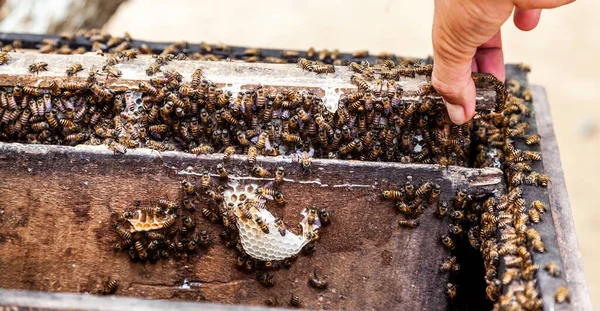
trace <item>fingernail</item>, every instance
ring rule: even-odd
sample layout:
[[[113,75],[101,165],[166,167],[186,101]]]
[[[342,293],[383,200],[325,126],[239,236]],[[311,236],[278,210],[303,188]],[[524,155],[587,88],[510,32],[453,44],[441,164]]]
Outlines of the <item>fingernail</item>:
[[[458,125],[461,125],[465,123],[465,112],[463,107],[459,105],[450,104],[444,100],[443,101],[446,107],[450,118],[452,122]]]

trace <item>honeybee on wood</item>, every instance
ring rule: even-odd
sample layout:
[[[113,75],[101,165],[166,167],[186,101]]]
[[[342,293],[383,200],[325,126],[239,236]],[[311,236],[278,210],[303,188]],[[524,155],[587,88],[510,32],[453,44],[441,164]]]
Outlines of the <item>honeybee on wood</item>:
[[[328,210],[324,208],[320,210],[319,215],[321,223],[321,224],[326,225],[328,225],[329,224],[331,220],[331,216]]]
[[[117,221],[120,222],[122,222],[128,219],[130,219],[134,217],[134,213],[130,211],[127,211],[122,213],[117,217]]]
[[[456,256],[451,256],[453,257],[450,257],[441,263],[439,270],[440,272],[444,273],[450,271],[453,267],[453,266],[457,264],[456,262],[457,260]]]
[[[446,235],[442,235],[440,239],[441,239],[442,244],[446,247],[451,250],[453,250],[455,249],[455,245],[453,241],[450,237]]]
[[[544,173],[540,173],[538,177],[538,185],[545,188],[546,187],[548,186],[549,180],[548,176]]]
[[[157,62],[153,62],[147,67],[145,71],[148,76],[152,76],[161,71],[161,64],[160,64]]]
[[[118,280],[111,280],[110,278],[103,284],[103,288],[101,292],[104,295],[109,295],[114,293],[117,289],[119,285],[119,284]]]
[[[192,149],[191,152],[192,153],[196,155],[207,154],[213,153],[214,151],[213,147],[212,147],[209,145],[201,145],[197,147]]]
[[[290,306],[295,307],[299,307],[300,305],[300,298],[297,296],[293,294],[292,295],[290,302]]]
[[[555,294],[555,299],[556,303],[561,304],[565,302],[570,302],[569,289],[563,286],[558,289],[557,290]]]
[[[28,66],[29,72],[38,74],[41,71],[48,71],[48,63],[44,62],[34,62]]]
[[[189,181],[185,180],[184,179],[181,183],[184,190],[186,194],[190,195],[195,193],[196,189],[193,183]]]
[[[506,270],[502,276],[502,283],[505,285],[507,285],[511,283],[519,274],[519,269],[513,268],[508,268],[510,269],[506,269]]]
[[[79,63],[74,63],[67,67],[66,72],[67,75],[69,76],[76,75],[78,72],[83,71],[83,65]]]
[[[334,73],[335,71],[335,67],[332,65],[315,65],[311,66],[311,68],[312,71],[318,74],[321,73]]]
[[[554,277],[560,277],[561,273],[561,270],[559,266],[555,263],[551,262],[552,263],[548,263],[544,268],[544,270]]]
[[[447,283],[446,286],[446,294],[449,299],[452,300],[456,297],[457,291],[456,285],[452,283]]]
[[[137,56],[139,52],[137,49],[127,49],[129,50],[125,50],[118,53],[118,57],[122,59],[126,59],[128,60],[137,58]]]
[[[260,216],[257,216],[255,219],[255,221],[260,227],[264,234],[269,234],[269,229],[267,225]]]
[[[260,283],[266,287],[271,287],[275,286],[275,282],[273,279],[273,275],[269,275],[268,273],[264,272],[258,272],[256,276],[257,279]]]
[[[313,225],[318,217],[317,216],[318,210],[316,206],[311,206],[309,209],[309,211],[307,219],[308,224]]]
[[[271,174],[267,170],[260,166],[256,165],[255,165],[252,170],[253,173],[259,177],[269,177],[270,175]]]
[[[105,65],[102,69],[106,74],[107,75],[107,79],[110,77],[118,78],[122,76],[122,72],[120,70],[113,66]]]
[[[357,58],[365,58],[369,56],[369,54],[368,50],[360,50],[352,53],[352,57]]]
[[[539,223],[541,221],[539,212],[535,209],[530,209],[529,212],[529,217],[531,222],[534,223]]]
[[[539,212],[539,213],[543,213],[545,212],[547,208],[545,204],[542,202],[538,200],[536,200],[531,203],[530,208],[532,208]]]
[[[539,134],[535,134],[530,136],[525,139],[525,144],[530,145],[538,144],[541,140],[541,136]]]
[[[440,218],[444,217],[448,211],[449,207],[447,202],[444,202],[440,201],[439,203],[438,201],[437,211],[436,209],[435,215]]]
[[[310,148],[310,151],[304,151],[298,150],[297,153],[298,158],[304,172],[308,172],[311,171],[312,163],[311,157],[314,155],[314,150]]]
[[[316,271],[314,271],[313,275],[314,276],[309,279],[309,285],[314,288],[319,289],[326,289],[328,285],[328,282],[324,280],[319,279],[317,276],[317,275]]]
[[[414,228],[418,227],[419,223],[419,220],[417,219],[413,219],[409,220],[399,220],[398,222],[399,226],[404,227]]]
[[[0,65],[2,65],[7,64],[10,59],[11,59],[9,53],[5,51],[0,51]]]

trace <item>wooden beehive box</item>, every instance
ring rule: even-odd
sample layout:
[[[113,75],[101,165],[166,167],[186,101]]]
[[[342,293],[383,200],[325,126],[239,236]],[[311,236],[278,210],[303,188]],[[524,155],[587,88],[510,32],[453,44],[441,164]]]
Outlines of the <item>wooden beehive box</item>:
[[[301,298],[301,307],[309,309],[404,309],[408,310],[473,309],[491,309],[493,303],[486,300],[483,264],[480,254],[462,241],[457,252],[462,271],[453,281],[458,285],[459,294],[454,301],[446,297],[447,274],[439,272],[440,262],[451,255],[438,239],[448,231],[449,220],[434,218],[434,210],[426,210],[417,228],[398,227],[399,215],[393,203],[380,198],[381,190],[401,188],[408,180],[416,183],[435,182],[442,187],[441,201],[451,201],[459,189],[465,189],[474,197],[508,191],[504,172],[496,168],[443,167],[438,164],[409,164],[344,160],[313,159],[311,172],[305,172],[292,157],[259,157],[259,163],[271,172],[281,165],[286,171],[286,180],[281,188],[289,205],[275,212],[289,225],[300,222],[302,210],[313,205],[327,208],[332,214],[332,224],[322,228],[314,253],[299,257],[291,267],[274,272],[275,286],[268,289],[256,281],[255,274],[236,269],[237,254],[217,238],[223,227],[197,216],[197,226],[209,232],[214,243],[209,248],[184,258],[141,263],[130,261],[126,253],[112,252],[117,236],[112,228],[116,214],[133,208],[136,200],[145,203],[162,198],[176,199],[181,195],[181,180],[198,180],[205,170],[214,171],[223,158],[223,154],[197,155],[175,151],[159,152],[143,148],[131,149],[121,156],[103,146],[59,146],[0,143],[0,289],[0,305],[7,307],[59,310],[65,309],[96,310],[144,309],[151,310],[204,308],[214,310],[237,309],[236,305],[263,305],[268,298],[277,301],[279,307],[288,307],[292,294]],[[541,149],[543,161],[535,164],[534,170],[547,173],[552,181],[548,188],[533,188],[523,196],[528,202],[537,199],[548,203],[550,212],[542,215],[542,222],[534,225],[546,244],[547,253],[533,253],[534,260],[541,268],[536,277],[545,310],[577,310],[590,308],[589,300],[544,88],[533,86],[533,115],[530,121],[532,132],[542,135]],[[259,84],[272,87],[311,91],[320,96],[333,98],[357,88],[349,82],[352,72],[339,66],[335,74],[327,76],[304,73],[294,65],[285,65],[181,61],[172,66],[187,77],[199,66],[220,87],[252,88]],[[82,81],[86,78],[64,78],[62,69],[76,60],[88,67],[101,64],[103,57],[94,55],[68,56],[23,53],[13,55],[14,61],[0,68],[0,87],[10,87],[19,82],[22,86],[48,87],[48,80]],[[134,89],[148,77],[134,69],[144,68],[153,60],[149,57],[141,57],[122,66],[123,76],[105,84],[114,90]],[[235,155],[226,163],[230,179],[266,184],[268,179],[252,177],[246,165],[247,156]],[[478,88],[478,110],[493,107],[496,94],[492,87]],[[61,68],[33,75],[27,72],[26,64],[42,60]],[[120,280],[117,297],[97,297],[108,278]],[[560,285],[570,289],[571,304],[555,305],[554,293]],[[327,290],[312,289],[307,283],[315,271],[329,282]],[[562,277],[554,278],[542,273],[542,266],[555,261],[563,270]],[[5,43],[18,38],[33,47],[40,37],[4,34]],[[418,77],[401,80],[406,90],[417,89],[425,80]],[[509,65],[509,76],[527,84],[524,71]],[[244,54],[241,48],[232,48],[232,59]],[[78,39],[72,44],[85,45],[87,41]],[[507,268],[500,264],[499,275]],[[160,51],[165,46],[153,45]]]

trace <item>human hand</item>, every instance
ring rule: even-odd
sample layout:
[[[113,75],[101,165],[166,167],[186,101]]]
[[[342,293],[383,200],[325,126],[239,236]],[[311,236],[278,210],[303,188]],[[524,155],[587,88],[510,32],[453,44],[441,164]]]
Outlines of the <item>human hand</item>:
[[[525,32],[537,27],[542,9],[557,7],[574,2],[573,0],[435,0],[435,8],[432,34],[434,64],[432,78],[432,84],[436,91],[442,95],[451,120],[456,124],[462,124],[470,120],[475,112],[475,86],[471,76],[471,72],[483,72],[492,74],[501,81],[505,81],[505,73],[500,28],[509,17],[515,8],[514,22],[517,27]]]

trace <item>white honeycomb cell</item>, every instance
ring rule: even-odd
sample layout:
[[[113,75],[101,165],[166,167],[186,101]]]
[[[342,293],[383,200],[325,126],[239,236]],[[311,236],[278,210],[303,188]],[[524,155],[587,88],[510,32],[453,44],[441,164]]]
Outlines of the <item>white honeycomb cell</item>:
[[[261,208],[251,207],[249,210],[252,215],[253,219],[247,219],[242,216],[241,209],[237,208],[238,204],[242,203],[246,200],[257,201],[264,203],[265,199],[260,199],[254,192],[259,187],[255,184],[245,185],[241,185],[236,182],[229,183],[233,190],[224,191],[224,200],[225,208],[232,206],[237,207],[232,209],[237,217],[237,226],[241,243],[246,253],[255,259],[264,261],[283,260],[299,253],[305,245],[309,242],[306,236],[310,231],[314,232],[321,226],[318,217],[313,225],[307,224],[307,209],[301,213],[305,216],[300,224],[303,230],[302,236],[296,235],[287,229],[284,237],[280,234],[276,225],[274,224],[275,218],[266,208]],[[268,227],[270,233],[264,233],[255,220],[258,215]]]
[[[161,229],[164,225],[165,220],[160,220],[156,218],[156,215],[151,215],[144,213],[140,210],[137,210],[137,219],[128,219],[128,220],[132,226],[131,232],[141,232],[154,230]]]

